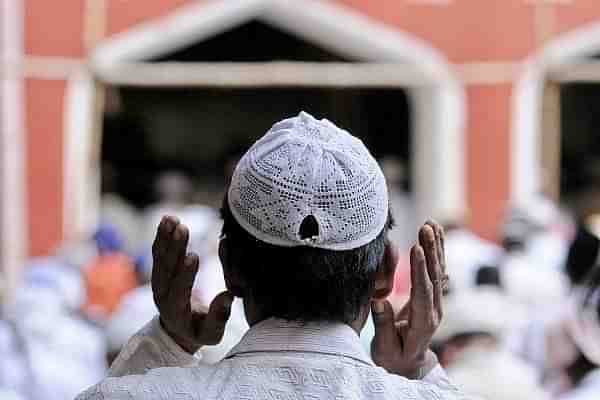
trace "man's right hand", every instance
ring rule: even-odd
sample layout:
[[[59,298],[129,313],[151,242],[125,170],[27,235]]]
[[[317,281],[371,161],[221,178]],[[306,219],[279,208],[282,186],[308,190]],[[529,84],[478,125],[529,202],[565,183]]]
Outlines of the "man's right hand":
[[[190,302],[191,292],[199,265],[199,257],[193,253],[186,254],[189,237],[188,228],[175,217],[165,216],[160,222],[152,249],[153,256],[152,285],[153,294],[155,303],[160,313],[160,319],[162,327],[177,344],[192,355],[203,345],[213,345],[219,343],[223,336],[226,323],[229,318],[233,295],[227,291],[220,293],[212,302],[207,312],[198,312],[192,311]]]
[[[447,280],[445,272],[444,238],[442,228],[434,222],[428,222],[419,230],[419,243],[412,248],[410,256],[411,272],[411,287],[410,298],[404,309],[396,317],[389,301],[374,301],[372,306],[375,334],[371,346],[372,357],[375,363],[389,372],[418,380],[425,376],[437,363],[436,357],[429,349],[431,339],[442,319],[442,293]],[[397,262],[397,253],[387,248],[385,262]]]

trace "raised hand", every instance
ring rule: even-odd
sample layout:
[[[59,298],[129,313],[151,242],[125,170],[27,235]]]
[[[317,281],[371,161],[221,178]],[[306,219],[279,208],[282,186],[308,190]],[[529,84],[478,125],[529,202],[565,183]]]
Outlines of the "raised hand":
[[[429,348],[431,340],[442,319],[442,295],[448,280],[445,270],[444,239],[442,228],[435,222],[429,221],[419,230],[419,243],[412,247],[410,256],[411,272],[411,291],[409,300],[404,309],[395,317],[389,301],[374,301],[372,305],[375,335],[371,344],[371,351],[374,362],[389,372],[411,378],[421,378],[435,366],[437,360]],[[397,254],[391,249],[387,249],[383,262],[397,262]]]
[[[160,314],[160,319],[162,327],[177,344],[192,355],[203,345],[214,345],[221,341],[230,312],[233,297],[231,293],[226,291],[219,294],[212,302],[207,312],[195,312],[191,309],[190,298],[195,276],[199,266],[199,259],[197,255],[192,253],[186,253],[189,236],[188,228],[175,217],[165,216],[160,222],[152,248],[153,256],[152,285],[154,300]]]

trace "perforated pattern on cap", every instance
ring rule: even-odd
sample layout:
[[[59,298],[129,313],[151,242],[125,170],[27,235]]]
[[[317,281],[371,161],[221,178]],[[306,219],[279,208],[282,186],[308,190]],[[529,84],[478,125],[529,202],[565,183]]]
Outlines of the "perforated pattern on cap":
[[[301,112],[299,116],[276,123],[264,136],[255,143],[239,162],[233,175],[228,195],[229,206],[237,222],[252,235],[267,243],[284,246],[295,246],[304,245],[335,250],[345,250],[359,247],[375,239],[386,223],[388,211],[388,195],[384,177],[377,163],[360,140],[326,120],[317,120],[307,113]],[[299,234],[299,229],[303,220],[312,214],[319,224],[319,236],[302,239]]]

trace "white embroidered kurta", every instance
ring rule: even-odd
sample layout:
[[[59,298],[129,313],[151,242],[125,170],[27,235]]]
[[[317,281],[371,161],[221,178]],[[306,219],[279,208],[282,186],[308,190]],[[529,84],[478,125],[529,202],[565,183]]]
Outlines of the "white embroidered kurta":
[[[467,399],[464,395],[451,385],[441,367],[436,367],[421,382],[390,374],[381,368],[375,366],[362,347],[358,335],[348,325],[328,323],[305,324],[269,319],[254,325],[221,362],[213,365],[202,364],[199,359],[186,354],[162,329],[155,318],[129,341],[111,368],[108,378],[78,396],[77,400],[126,399],[165,400],[244,399],[302,400],[307,399],[397,399],[416,400]]]

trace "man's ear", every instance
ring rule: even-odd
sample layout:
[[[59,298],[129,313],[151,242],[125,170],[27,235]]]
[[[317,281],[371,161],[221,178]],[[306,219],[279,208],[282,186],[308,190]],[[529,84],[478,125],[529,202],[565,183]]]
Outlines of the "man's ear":
[[[382,300],[388,297],[393,290],[396,267],[399,261],[399,254],[397,249],[390,242],[386,240],[384,255],[381,263],[376,273],[375,282],[375,289],[372,298],[374,300]]]
[[[232,293],[236,297],[243,298],[244,289],[246,285],[240,275],[237,268],[234,267],[237,261],[235,256],[229,252],[229,246],[225,243],[227,239],[222,239],[219,243],[218,253],[221,263],[225,282],[227,290]]]

